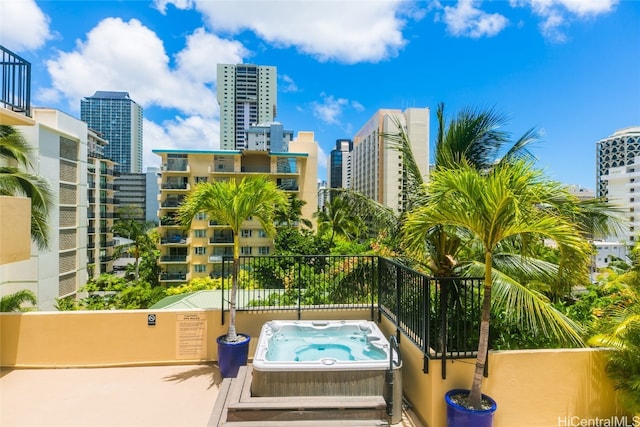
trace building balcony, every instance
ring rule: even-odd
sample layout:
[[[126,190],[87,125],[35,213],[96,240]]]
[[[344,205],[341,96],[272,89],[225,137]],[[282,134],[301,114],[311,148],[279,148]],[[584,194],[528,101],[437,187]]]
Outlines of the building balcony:
[[[181,234],[176,234],[178,233],[174,234],[167,234],[166,236],[162,237],[161,238],[161,242],[159,242],[163,245],[174,245],[178,246],[183,245],[188,245],[189,243],[189,239],[187,235]]]
[[[165,182],[161,184],[161,188],[162,190],[171,191],[186,191],[190,189],[190,185],[188,183],[184,182]]]
[[[190,174],[190,167],[185,159],[181,161],[169,161],[161,166],[161,171],[165,174]]]
[[[166,272],[162,271],[159,278],[160,282],[182,282],[189,281],[191,277],[190,273],[178,272]]]
[[[161,256],[160,261],[161,264],[184,264],[189,262],[189,256],[185,254],[186,255],[165,255]]]
[[[22,115],[31,118],[30,96],[31,92],[31,64],[27,61],[4,47],[0,45],[0,54],[2,57],[2,92],[0,95],[0,102],[3,110],[7,110],[16,114],[16,116]],[[25,120],[22,124],[19,119],[14,122],[9,120],[3,120],[2,124],[19,125],[29,124],[30,120]]]
[[[162,202],[161,201],[160,207],[164,209],[176,209],[182,204],[183,200],[182,198],[180,199],[168,199]]]
[[[233,244],[234,242],[233,236],[216,236],[214,237],[210,237],[209,240],[209,244],[213,245],[214,244]]]
[[[163,227],[176,227],[180,226],[179,220],[175,217],[171,216],[164,216],[160,218],[159,225]]]

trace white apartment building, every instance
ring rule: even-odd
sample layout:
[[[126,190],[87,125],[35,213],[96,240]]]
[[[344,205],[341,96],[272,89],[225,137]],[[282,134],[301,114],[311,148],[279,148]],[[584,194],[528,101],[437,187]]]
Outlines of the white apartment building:
[[[598,197],[606,197],[608,202],[622,211],[624,219],[629,223],[622,236],[608,236],[606,241],[623,241],[630,245],[635,243],[638,239],[638,233],[640,229],[640,127],[629,127],[616,131],[613,135],[598,142],[597,147]]]
[[[253,124],[273,122],[276,116],[277,94],[277,74],[276,67],[245,64],[217,64],[217,100],[220,107],[220,149],[225,150],[241,150],[246,148],[246,132]]]
[[[356,134],[353,139],[353,150],[350,157],[351,165],[351,188],[387,206],[397,212],[403,211],[405,202],[402,197],[406,183],[403,177],[403,161],[401,153],[390,148],[389,140],[384,136],[398,133],[397,121],[404,128],[410,140],[414,157],[425,180],[427,179],[429,170],[429,142],[430,108],[409,108],[404,111],[387,109],[378,110]]]
[[[80,287],[87,282],[87,145],[88,131],[87,124],[62,112],[52,109],[38,108],[32,110],[33,126],[16,126],[34,149],[34,169],[29,172],[40,176],[47,180],[54,195],[53,208],[49,214],[50,234],[50,249],[41,251],[32,243],[30,259],[26,260],[0,265],[0,295],[12,294],[22,289],[29,289],[37,296],[38,310],[53,310],[56,298],[74,296]]]

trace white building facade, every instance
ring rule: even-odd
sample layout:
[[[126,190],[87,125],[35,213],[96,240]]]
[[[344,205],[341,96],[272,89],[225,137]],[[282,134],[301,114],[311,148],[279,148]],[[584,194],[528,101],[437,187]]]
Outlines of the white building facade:
[[[597,160],[598,186],[597,193],[599,197],[605,197],[610,204],[618,208],[627,224],[622,236],[608,236],[606,241],[623,241],[630,245],[634,244],[638,239],[638,233],[640,229],[640,127],[629,127],[617,131],[611,136],[597,142]]]
[[[73,297],[81,286],[85,285],[87,280],[87,210],[88,206],[87,189],[87,150],[88,128],[86,123],[57,110],[40,108],[32,110],[32,116],[35,122],[35,126],[16,126],[34,150],[33,170],[28,172],[41,176],[48,182],[53,194],[53,206],[49,213],[48,223],[50,227],[50,249],[41,250],[33,243],[30,259],[0,266],[0,291],[3,296],[25,289],[31,290],[36,296],[39,310],[55,310],[56,298]]]
[[[261,66],[249,64],[217,64],[217,100],[220,107],[220,149],[225,150],[239,150],[246,149],[246,132],[253,124],[273,122],[276,116],[277,94],[277,72],[275,66]]]

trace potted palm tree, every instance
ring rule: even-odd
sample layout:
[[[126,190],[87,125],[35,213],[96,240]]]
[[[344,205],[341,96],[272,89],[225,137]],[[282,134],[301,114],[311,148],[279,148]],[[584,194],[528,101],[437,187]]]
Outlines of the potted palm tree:
[[[501,243],[517,241],[522,245],[545,238],[555,241],[561,251],[571,251],[575,257],[587,257],[588,246],[576,224],[560,210],[553,208],[558,200],[569,197],[560,184],[546,179],[541,172],[533,168],[532,163],[523,160],[501,163],[489,169],[478,169],[462,159],[457,168],[444,168],[435,171],[426,187],[426,201],[409,213],[402,229],[409,250],[419,251],[425,248],[425,240],[431,231],[442,226],[457,227],[473,235],[484,251],[484,285],[477,356],[470,390],[457,390],[446,393],[448,426],[491,426],[496,405],[492,399],[486,397],[483,402],[482,381],[488,350],[493,274],[493,255]],[[581,343],[581,337],[575,325],[547,304],[537,304],[535,317],[545,321],[546,331],[562,339]],[[529,290],[522,288],[516,291],[515,300],[526,301]],[[531,309],[532,305],[523,304],[520,310]]]
[[[210,219],[229,226],[233,234],[233,261],[232,284],[229,299],[229,326],[226,334],[217,338],[218,350],[218,360],[221,374],[224,378],[236,376],[239,368],[247,362],[250,337],[245,334],[238,334],[236,330],[236,299],[238,284],[239,260],[240,251],[239,236],[242,224],[251,217],[257,218],[267,235],[273,235],[275,228],[273,219],[276,211],[287,206],[287,197],[285,192],[279,189],[275,183],[265,176],[258,175],[243,178],[239,182],[235,180],[207,182],[196,185],[186,197],[178,211],[178,216],[182,225],[189,229],[196,214],[204,211]]]

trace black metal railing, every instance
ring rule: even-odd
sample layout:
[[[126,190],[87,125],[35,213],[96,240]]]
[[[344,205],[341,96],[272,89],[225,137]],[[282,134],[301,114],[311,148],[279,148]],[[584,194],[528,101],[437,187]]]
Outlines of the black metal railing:
[[[31,117],[30,99],[31,91],[31,63],[0,45],[1,62],[2,66],[2,91],[0,97],[0,101],[3,107],[12,111],[25,114],[27,117]]]
[[[403,334],[424,352],[424,371],[428,373],[428,362],[432,359],[442,360],[442,375],[446,375],[445,360],[475,357],[477,348],[483,280],[479,278],[440,278],[432,277],[412,269],[396,261],[376,256],[312,256],[241,256],[238,261],[240,269],[236,307],[239,311],[253,311],[286,310],[297,311],[299,319],[303,310],[369,309],[373,321],[376,315],[386,317],[396,325],[398,337]],[[228,304],[233,264],[232,257],[223,256],[221,268],[223,303],[222,311],[228,310]]]

